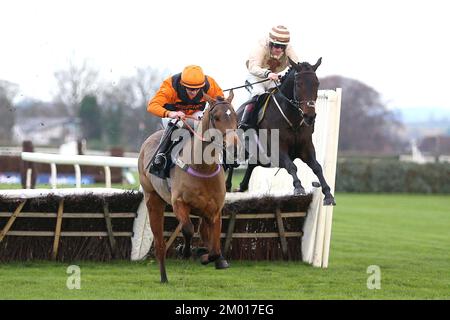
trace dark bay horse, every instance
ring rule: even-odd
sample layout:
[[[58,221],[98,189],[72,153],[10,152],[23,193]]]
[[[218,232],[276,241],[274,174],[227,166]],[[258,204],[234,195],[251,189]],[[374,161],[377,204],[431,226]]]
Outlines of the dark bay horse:
[[[319,179],[324,196],[324,205],[335,205],[335,201],[329,186],[325,180],[321,166],[316,159],[315,149],[312,140],[316,115],[315,109],[319,85],[319,81],[315,73],[321,62],[320,57],[316,64],[312,65],[306,62],[296,63],[289,59],[291,67],[282,79],[279,88],[269,99],[264,117],[258,125],[259,129],[267,129],[269,136],[271,130],[279,129],[279,166],[286,169],[289,174],[293,177],[294,195],[303,195],[305,191],[297,175],[297,167],[292,161],[299,158],[308,165]],[[255,164],[249,164],[238,191],[247,191],[251,174],[256,166],[273,167],[273,163],[265,164],[259,163]],[[226,183],[227,191],[230,191],[233,168],[230,168]],[[245,103],[237,112],[240,120],[245,107]],[[268,150],[271,150],[270,139],[268,140]]]
[[[166,181],[149,173],[145,168],[155,152],[161,138],[163,130],[154,133],[145,141],[141,147],[138,164],[140,183],[143,189],[145,202],[149,212],[150,224],[153,233],[156,257],[159,263],[161,280],[162,284],[168,281],[165,266],[166,247],[163,236],[164,228],[164,212],[167,203],[172,205],[174,212],[182,227],[182,231],[185,241],[183,252],[183,258],[191,257],[191,240],[194,234],[194,228],[189,215],[193,214],[201,217],[201,223],[199,227],[201,239],[207,247],[208,252],[200,257],[202,265],[214,261],[217,269],[227,268],[229,263],[222,257],[220,245],[221,225],[221,214],[226,195],[224,171],[221,162],[222,147],[235,149],[239,141],[236,133],[237,125],[237,116],[231,104],[233,93],[226,99],[219,97],[215,99],[204,95],[209,104],[193,137],[186,142],[182,152],[175,163],[178,163],[170,171],[170,191]],[[201,157],[200,161],[194,159],[195,155],[202,155],[213,143],[220,144],[217,148],[218,152],[213,148],[211,153],[213,161],[207,161]],[[221,139],[213,139],[207,138],[209,129],[215,129]],[[222,140],[223,144],[218,143],[218,140]]]

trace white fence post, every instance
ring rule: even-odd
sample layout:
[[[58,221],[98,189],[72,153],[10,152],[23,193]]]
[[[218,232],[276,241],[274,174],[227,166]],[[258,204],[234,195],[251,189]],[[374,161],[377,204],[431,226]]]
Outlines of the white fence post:
[[[31,184],[32,172],[32,168],[28,168],[26,172],[26,189],[31,189]]]
[[[111,174],[110,167],[108,166],[104,166],[105,176],[105,180],[106,188],[111,188]]]
[[[81,172],[80,165],[76,164],[74,164],[75,176],[76,184],[76,188],[81,188]]]
[[[57,170],[55,162],[50,164],[51,168],[51,175],[50,182],[52,190],[57,188]]]

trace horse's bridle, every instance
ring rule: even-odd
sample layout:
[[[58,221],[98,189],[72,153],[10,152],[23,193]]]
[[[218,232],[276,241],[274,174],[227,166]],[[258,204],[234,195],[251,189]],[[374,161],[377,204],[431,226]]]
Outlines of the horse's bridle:
[[[213,104],[208,112],[209,112],[209,121],[211,125],[212,123],[212,128],[216,129],[215,125],[215,121],[211,113],[216,106],[219,105],[223,104],[227,105],[227,109],[233,111],[230,103],[226,101],[220,101]],[[221,146],[223,150],[226,148],[225,145],[225,139],[224,139],[227,132],[223,133],[222,132],[222,137],[223,145]],[[217,146],[220,146],[214,142],[214,137],[212,137],[211,142],[212,143]]]
[[[220,101],[213,104],[208,111],[209,118],[208,120],[209,124],[208,125],[208,129],[212,128],[216,129],[215,125],[215,121],[211,112],[216,106],[222,104],[226,104],[228,110],[232,110],[233,111],[230,103],[226,101]],[[225,149],[225,145],[220,145],[214,142],[214,139],[210,140],[212,141],[207,140],[202,136],[198,135],[195,131],[187,122],[183,120],[184,123],[189,130],[193,133],[194,137],[196,137],[200,140],[204,142],[209,142],[220,148]],[[226,132],[222,134],[222,138],[224,138],[226,134]],[[225,141],[225,138],[221,140]]]
[[[213,173],[205,174],[195,171],[192,167],[185,163],[179,158],[175,159],[175,164],[179,166],[182,170],[194,176],[202,178],[211,178],[215,176],[220,172],[221,167],[222,166],[218,164],[216,169]],[[232,108],[230,103],[226,101],[220,101],[211,105],[210,109],[208,111],[209,118],[208,120],[209,124],[208,125],[208,129],[212,128],[216,129],[215,125],[215,121],[211,113],[211,112],[217,105],[222,104],[228,104],[227,109],[234,111],[230,108]],[[224,143],[220,145],[214,141],[213,136],[211,141],[206,140],[203,136],[199,136],[192,127],[190,127],[188,123],[183,120],[184,123],[188,128],[194,135],[196,137],[200,140],[204,142],[209,142],[214,145],[225,150],[225,143],[225,139],[222,139]],[[226,132],[222,134],[222,138],[226,135]]]
[[[306,104],[306,107],[315,108],[316,106],[316,101],[314,100],[303,100],[299,101],[297,98],[297,94],[296,90],[297,86],[297,76],[301,74],[315,74],[315,71],[311,71],[307,70],[309,71],[303,71],[297,72],[297,70],[294,74],[294,95],[293,99],[290,99],[285,96],[282,92],[276,81],[274,81],[275,84],[281,97],[286,100],[289,104],[288,105],[293,107],[293,109],[300,113],[300,115],[302,118],[302,122],[303,124],[304,117],[304,113],[301,107],[302,105]]]

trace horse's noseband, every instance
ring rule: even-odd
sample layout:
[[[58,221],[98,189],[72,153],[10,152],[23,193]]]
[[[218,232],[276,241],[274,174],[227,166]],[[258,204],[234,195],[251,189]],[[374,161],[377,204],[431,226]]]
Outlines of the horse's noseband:
[[[301,101],[299,102],[299,106],[304,103],[307,106],[305,107],[315,108],[316,106],[316,101],[312,100],[308,100],[306,101]]]
[[[316,104],[316,102],[311,100],[312,101],[308,101],[306,104],[307,107],[315,108]]]

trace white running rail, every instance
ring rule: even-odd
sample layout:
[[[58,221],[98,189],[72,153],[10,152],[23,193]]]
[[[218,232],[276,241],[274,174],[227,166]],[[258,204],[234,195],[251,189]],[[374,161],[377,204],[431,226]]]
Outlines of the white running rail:
[[[56,165],[73,165],[75,171],[76,187],[81,189],[81,172],[80,165],[89,166],[100,166],[104,167],[105,173],[105,183],[107,188],[111,188],[111,174],[110,167],[133,168],[137,168],[138,158],[116,157],[101,156],[79,155],[69,155],[53,154],[29,152],[22,152],[21,155],[22,160],[26,161],[51,164],[51,177],[50,182],[53,190],[57,188],[57,172]],[[27,186],[30,185],[31,174],[27,174]]]

